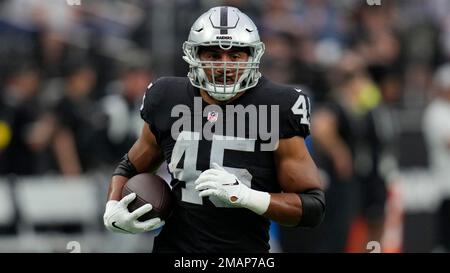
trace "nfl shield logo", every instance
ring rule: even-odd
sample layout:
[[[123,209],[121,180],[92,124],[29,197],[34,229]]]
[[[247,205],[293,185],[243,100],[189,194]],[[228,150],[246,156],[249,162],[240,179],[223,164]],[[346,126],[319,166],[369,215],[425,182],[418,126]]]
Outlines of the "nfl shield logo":
[[[212,123],[217,121],[218,115],[219,114],[215,111],[212,111],[208,113],[207,120]]]

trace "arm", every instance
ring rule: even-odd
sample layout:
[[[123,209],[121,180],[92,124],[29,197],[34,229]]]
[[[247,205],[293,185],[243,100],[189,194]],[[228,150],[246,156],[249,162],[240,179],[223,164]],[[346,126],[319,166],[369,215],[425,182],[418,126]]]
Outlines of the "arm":
[[[53,115],[49,113],[47,113],[40,117],[39,117],[37,121],[31,126],[30,133],[27,135],[26,140],[27,145],[34,151],[39,152],[48,147],[51,142],[52,138],[55,133],[56,127],[56,121]]]
[[[303,213],[302,201],[299,194],[309,190],[322,189],[322,185],[320,179],[318,170],[307,149],[303,138],[299,137],[294,137],[287,139],[281,139],[278,148],[275,152],[275,161],[277,168],[278,180],[284,193],[271,193],[270,203],[268,209],[263,215],[284,225],[291,226],[298,225],[301,221]]]
[[[335,169],[340,178],[345,179],[351,177],[353,170],[351,152],[338,133],[337,123],[336,118],[333,113],[328,110],[322,109],[316,111],[312,120],[312,131],[314,132],[313,137],[318,144],[332,160]]]
[[[212,163],[212,168],[203,172],[195,182],[200,197],[215,196],[225,202],[237,207],[242,207],[276,221],[283,225],[294,226],[298,225],[311,227],[317,225],[321,222],[325,208],[325,204],[320,181],[318,171],[305,146],[303,138],[299,137],[292,137],[292,138],[280,140],[279,146],[275,153],[275,158],[278,174],[278,179],[284,193],[269,193],[252,189],[241,182],[235,175],[228,172],[216,163]]]
[[[148,171],[152,171],[156,170],[163,160],[163,156],[154,136],[150,129],[148,124],[144,124],[140,137],[138,139],[128,152],[128,159],[134,168],[136,173],[140,173]],[[116,174],[112,177],[108,193],[108,200],[120,200],[123,187],[132,175],[128,175],[129,177],[120,174]],[[117,171],[114,173],[118,173]]]
[[[136,194],[132,193],[122,198],[122,190],[129,178],[141,172],[150,171],[157,168],[161,162],[163,158],[161,151],[154,136],[150,130],[148,124],[143,127],[141,135],[119,165],[114,174],[111,181],[108,193],[108,201],[106,204],[105,212],[103,217],[105,226],[111,231],[123,233],[140,233],[156,229],[164,225],[164,221],[159,218],[154,218],[141,222],[136,219],[153,209],[151,204],[146,204],[130,213],[127,206],[136,198]]]
[[[66,128],[59,128],[56,134],[54,139],[53,146],[58,165],[63,175],[81,175],[82,171],[81,165],[76,147],[75,140],[72,131]]]

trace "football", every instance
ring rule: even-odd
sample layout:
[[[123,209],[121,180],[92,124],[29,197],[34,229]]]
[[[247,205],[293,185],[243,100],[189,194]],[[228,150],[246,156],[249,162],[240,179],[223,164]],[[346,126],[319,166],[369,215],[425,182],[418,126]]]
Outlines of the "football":
[[[174,203],[172,192],[169,186],[164,179],[157,175],[149,173],[141,173],[129,179],[123,188],[122,193],[122,198],[131,193],[136,193],[136,197],[128,206],[129,211],[131,212],[148,203],[152,205],[153,209],[149,212],[138,218],[139,221],[145,221],[155,217],[159,217],[163,220],[168,218],[171,214],[173,207],[173,201]]]

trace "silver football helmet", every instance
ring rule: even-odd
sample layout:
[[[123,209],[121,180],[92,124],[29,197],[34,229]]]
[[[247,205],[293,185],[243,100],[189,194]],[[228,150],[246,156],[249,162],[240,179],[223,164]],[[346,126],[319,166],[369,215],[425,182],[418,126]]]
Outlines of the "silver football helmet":
[[[222,7],[215,7],[200,16],[194,23],[190,31],[188,39],[183,45],[184,54],[183,58],[190,66],[188,76],[192,85],[208,92],[210,96],[217,100],[224,101],[230,99],[238,93],[253,87],[257,84],[261,74],[259,71],[259,63],[265,49],[264,43],[260,41],[260,39],[257,28],[251,19],[237,8],[224,6]],[[233,47],[248,47],[250,54],[247,62],[219,62],[201,61],[199,58],[199,48],[205,46],[218,46],[224,50],[228,50]],[[218,69],[223,70],[223,79],[217,80],[214,72]],[[227,79],[227,71],[233,71],[234,79],[234,83],[230,83],[229,76]],[[209,80],[205,72],[206,68],[212,70],[212,81]]]

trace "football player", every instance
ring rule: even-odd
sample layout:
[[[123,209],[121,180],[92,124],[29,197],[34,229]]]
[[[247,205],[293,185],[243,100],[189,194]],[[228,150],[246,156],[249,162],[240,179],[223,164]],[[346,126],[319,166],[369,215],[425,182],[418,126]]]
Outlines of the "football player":
[[[183,44],[184,60],[191,66],[187,77],[163,77],[150,84],[144,98],[140,114],[146,123],[139,138],[122,160],[112,177],[103,221],[107,228],[115,232],[137,233],[163,228],[155,240],[153,252],[268,252],[270,219],[287,226],[315,227],[322,221],[325,209],[324,195],[317,168],[306,148],[304,140],[309,134],[310,120],[310,103],[308,97],[298,89],[274,83],[259,74],[259,64],[265,48],[260,39],[257,28],[250,18],[236,8],[230,7],[215,7],[200,16],[192,26],[188,40]],[[129,178],[139,173],[155,170],[164,159],[167,163],[172,177],[171,185],[177,201],[172,216],[165,221],[155,218],[142,222],[137,221],[138,217],[151,210],[152,206],[148,203],[130,214],[126,206],[135,198],[135,193],[121,198],[122,188]]]

